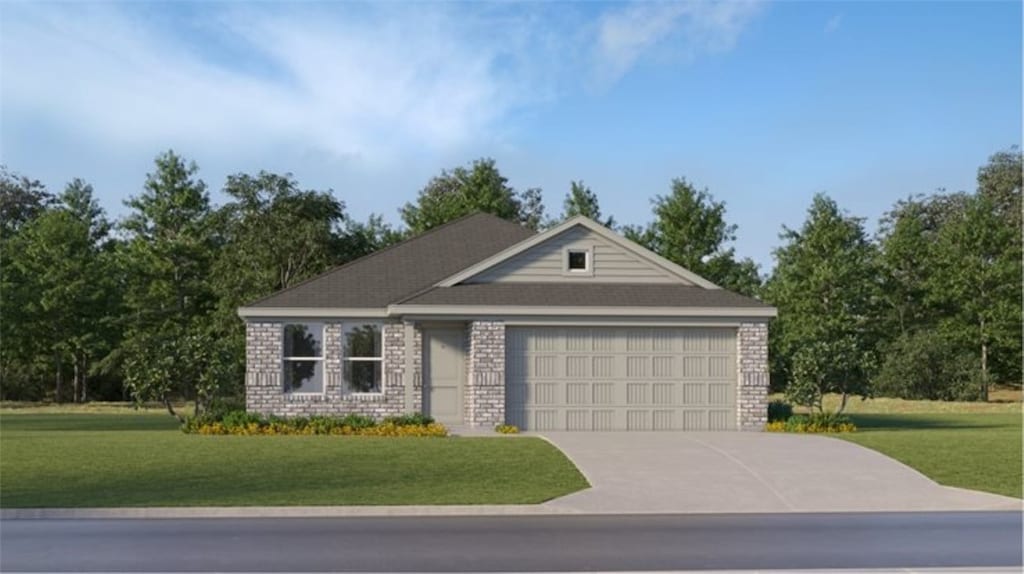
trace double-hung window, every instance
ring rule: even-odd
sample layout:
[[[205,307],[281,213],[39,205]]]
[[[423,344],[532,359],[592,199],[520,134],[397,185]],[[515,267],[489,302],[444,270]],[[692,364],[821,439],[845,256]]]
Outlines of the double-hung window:
[[[346,393],[382,393],[382,346],[381,323],[345,323],[343,339],[343,376]]]
[[[283,366],[284,389],[286,393],[324,393],[323,366],[323,323],[303,323],[301,324],[285,324],[284,331]]]

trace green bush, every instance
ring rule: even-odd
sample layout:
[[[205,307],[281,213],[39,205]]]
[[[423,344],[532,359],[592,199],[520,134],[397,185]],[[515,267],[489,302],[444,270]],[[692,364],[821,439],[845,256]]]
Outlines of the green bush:
[[[226,428],[231,428],[244,427],[251,423],[264,424],[264,419],[261,415],[254,413],[248,413],[243,410],[236,410],[225,413],[219,420]],[[215,423],[217,418],[211,417]]]
[[[245,402],[243,397],[233,396],[217,397],[211,400],[204,414],[209,416],[217,420],[221,420],[230,413],[240,411],[245,412]]]
[[[857,428],[848,416],[839,414],[825,412],[827,413],[813,413],[809,415],[794,415],[784,421],[780,420],[768,423],[766,430],[773,432],[808,433],[837,433],[854,432]]]
[[[283,434],[328,435],[370,434],[376,436],[438,436],[446,432],[443,426],[435,424],[432,417],[417,413],[388,417],[379,423],[369,416],[358,414],[350,414],[340,417],[321,415],[291,417],[265,416],[240,410],[232,410],[217,416],[207,413],[197,417],[188,417],[181,427],[183,432],[193,434]]]
[[[793,414],[793,406],[781,400],[773,400],[768,404],[767,411],[767,419],[769,423],[788,420]]]
[[[338,419],[338,426],[347,426],[356,429],[368,428],[376,426],[376,421],[370,416],[358,414],[349,414]]]
[[[979,361],[973,354],[961,348],[949,337],[935,330],[925,330],[901,336],[887,346],[880,370],[872,382],[874,395],[915,400],[979,400],[981,387]]]
[[[399,426],[425,426],[435,422],[435,420],[431,416],[420,413],[411,413],[397,416],[386,417],[383,421],[385,424],[389,423]]]

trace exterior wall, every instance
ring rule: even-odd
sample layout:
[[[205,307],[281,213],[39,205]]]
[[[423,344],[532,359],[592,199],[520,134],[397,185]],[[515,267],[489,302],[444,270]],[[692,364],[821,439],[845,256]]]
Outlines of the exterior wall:
[[[738,379],[737,384],[737,429],[745,431],[762,431],[767,423],[767,409],[769,386],[768,343],[768,326],[766,321],[756,323],[742,323],[738,329],[737,338],[738,351],[737,356]]]
[[[324,392],[320,394],[287,394],[283,392],[282,369],[282,354],[283,322],[247,322],[246,406],[248,411],[280,416],[338,415],[357,413],[379,418],[405,413],[405,355],[404,326],[400,323],[384,323],[382,329],[383,358],[382,363],[382,394],[343,394],[342,363],[342,322],[325,322],[323,371],[324,377]],[[414,380],[419,379],[419,373],[414,373]]]
[[[580,281],[646,283],[686,283],[685,281],[644,260],[583,227],[574,227],[516,256],[505,262],[470,279],[468,283],[513,282],[547,282]],[[564,251],[566,247],[592,248],[594,275],[568,276],[564,273]]]
[[[505,326],[503,322],[495,321],[472,321],[468,327],[468,365],[466,385],[464,395],[466,424],[475,427],[492,427],[505,422]]]

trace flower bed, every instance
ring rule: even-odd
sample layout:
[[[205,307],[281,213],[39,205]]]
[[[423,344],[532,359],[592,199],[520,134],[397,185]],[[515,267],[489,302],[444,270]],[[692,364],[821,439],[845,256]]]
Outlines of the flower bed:
[[[847,433],[857,431],[856,427],[852,421],[844,415],[838,415],[831,413],[815,413],[810,415],[794,415],[785,420],[776,420],[767,424],[766,430],[770,432],[816,433]]]
[[[347,415],[343,417],[314,416],[285,418],[252,414],[237,410],[218,417],[208,417],[190,418],[180,427],[186,434],[255,436],[294,435],[372,436],[383,437],[448,437],[448,429],[427,416],[416,414],[385,418],[381,423],[362,415]]]

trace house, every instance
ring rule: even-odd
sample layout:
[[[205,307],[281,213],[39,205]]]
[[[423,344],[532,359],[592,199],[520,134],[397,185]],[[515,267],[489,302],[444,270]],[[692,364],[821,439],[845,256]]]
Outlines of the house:
[[[767,322],[777,311],[762,302],[727,291],[584,217],[576,217],[540,234],[488,214],[478,213],[454,221],[269,296],[238,310],[247,328],[246,400],[249,411],[286,416],[357,413],[379,417],[421,411],[448,425],[487,427],[506,422],[527,430],[760,430],[765,426],[768,385]]]

